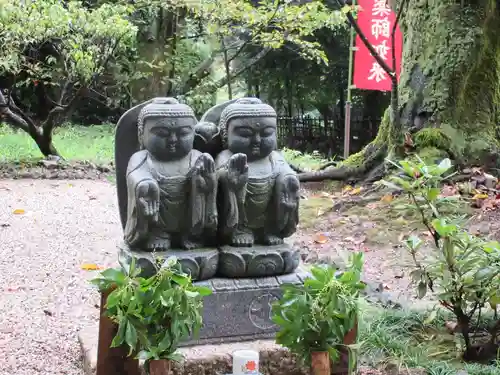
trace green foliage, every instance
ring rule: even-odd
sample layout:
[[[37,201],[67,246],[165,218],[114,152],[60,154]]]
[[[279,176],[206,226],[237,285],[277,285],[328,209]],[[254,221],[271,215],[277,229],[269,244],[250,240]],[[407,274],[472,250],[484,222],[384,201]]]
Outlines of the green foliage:
[[[63,2],[56,0],[34,1],[20,1],[0,0],[0,38],[2,42],[0,49],[0,75],[17,75],[21,72],[28,73],[26,81],[17,81],[17,84],[30,84],[34,81],[43,82],[49,85],[59,85],[68,80],[74,85],[87,86],[99,74],[104,72],[107,61],[112,57],[124,52],[126,48],[135,42],[137,28],[128,21],[131,7],[106,3],[92,10],[87,9],[80,1]],[[37,50],[46,43],[52,43],[55,52],[40,59],[38,54],[25,53],[30,49]]]
[[[394,176],[382,182],[385,186],[402,190],[408,195],[411,202],[410,206],[420,214],[423,223],[427,228],[434,242],[434,251],[430,257],[420,251],[424,242],[416,236],[411,236],[406,240],[405,245],[414,260],[415,268],[411,273],[411,278],[416,287],[418,297],[423,298],[429,290],[435,292],[441,305],[455,315],[465,342],[466,350],[470,350],[473,344],[471,337],[475,319],[480,320],[482,308],[490,308],[496,312],[500,299],[500,244],[474,236],[462,229],[459,222],[443,214],[444,208],[451,203],[450,197],[440,197],[440,186],[446,173],[453,167],[449,159],[445,159],[438,165],[427,165],[421,160],[415,163],[407,161],[401,162],[397,165],[403,176]],[[500,330],[500,320],[491,331],[491,342],[496,343],[496,336]]]
[[[319,152],[307,153],[301,152],[301,151],[284,148],[282,152],[286,160],[290,163],[300,168],[303,168],[313,170],[317,169],[327,163],[331,162],[331,160],[324,158]]]
[[[305,57],[326,61],[326,55],[317,42],[311,42],[308,38],[317,30],[324,28],[334,29],[345,23],[345,19],[341,11],[331,11],[320,1],[315,1],[299,4],[293,4],[289,2],[280,2],[273,0],[261,0],[257,7],[251,2],[237,2],[230,0],[203,0],[195,3],[185,0],[176,2],[176,7],[186,7],[196,17],[203,20],[206,32],[210,36],[222,37],[240,35],[248,32],[253,45],[275,49],[281,48],[285,43],[291,43],[298,47],[298,52]]]
[[[306,362],[310,362],[312,352],[319,351],[328,351],[332,360],[336,361],[339,356],[339,347],[343,346],[345,336],[354,326],[358,317],[358,302],[359,292],[366,286],[360,280],[363,263],[363,253],[355,253],[350,260],[351,264],[342,272],[332,267],[315,266],[311,267],[311,277],[306,279],[303,285],[283,285],[284,294],[281,300],[273,305],[273,321],[281,327],[276,336],[276,342],[288,348]],[[350,350],[354,352],[354,346]]]
[[[209,288],[193,286],[190,276],[182,272],[180,265],[175,257],[167,259],[157,274],[149,278],[140,277],[140,269],[135,267],[134,260],[128,270],[111,268],[102,272],[100,276],[92,281],[102,292],[112,290],[107,299],[106,308],[106,315],[118,325],[118,331],[112,342],[112,347],[116,347],[126,344],[130,350],[129,355],[136,352],[138,358],[148,361],[154,359],[163,359],[178,360],[179,356],[176,352],[180,342],[190,337],[197,334],[202,324],[202,297],[212,294]]]

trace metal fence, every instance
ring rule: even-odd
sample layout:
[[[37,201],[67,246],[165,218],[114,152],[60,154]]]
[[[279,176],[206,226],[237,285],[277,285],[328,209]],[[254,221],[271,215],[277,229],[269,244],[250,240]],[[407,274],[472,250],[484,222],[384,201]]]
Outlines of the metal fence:
[[[278,119],[278,124],[277,133],[279,146],[289,148],[303,152],[311,152],[316,151],[328,157],[338,156],[343,154],[344,144],[344,121],[340,116],[334,119],[315,118],[306,116],[289,117],[281,116]],[[357,115],[351,118],[351,135],[350,154],[360,150],[376,136],[379,124],[381,119],[374,119]]]

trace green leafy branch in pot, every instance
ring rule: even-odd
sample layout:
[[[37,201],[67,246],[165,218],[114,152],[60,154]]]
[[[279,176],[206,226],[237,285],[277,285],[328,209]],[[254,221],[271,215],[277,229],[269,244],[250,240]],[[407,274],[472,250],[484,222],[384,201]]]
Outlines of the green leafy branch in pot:
[[[497,308],[500,303],[500,243],[471,235],[455,220],[444,214],[444,208],[452,202],[452,198],[441,196],[440,186],[446,178],[442,176],[452,168],[450,160],[445,158],[439,165],[427,165],[417,156],[417,162],[402,161],[398,164],[393,163],[402,173],[397,176],[392,176],[381,183],[390,188],[401,190],[409,196],[409,202],[407,206],[419,213],[422,222],[428,230],[433,239],[434,250],[430,255],[421,251],[425,242],[416,236],[411,236],[404,242],[416,266],[411,273],[412,282],[416,285],[418,298],[423,298],[429,290],[436,293],[440,304],[455,315],[458,330],[462,335],[465,346],[464,359],[475,361],[483,360],[484,355],[494,355],[498,346],[498,336],[500,332],[500,325]],[[481,314],[485,308],[492,310],[495,321],[489,329],[489,337],[487,341],[475,339],[475,333],[484,323],[481,319]]]
[[[181,266],[175,257],[167,259],[157,274],[149,278],[140,277],[140,270],[133,261],[128,270],[111,268],[104,271],[92,283],[98,286],[100,292],[113,291],[108,295],[104,313],[118,326],[118,331],[112,342],[112,347],[117,347],[126,344],[130,350],[128,354],[137,353],[137,358],[147,361],[163,359],[174,360],[181,360],[180,355],[176,352],[180,343],[192,335],[196,336],[202,324],[202,298],[212,293],[211,289],[193,285],[190,276],[182,272]]]
[[[333,363],[339,359],[339,348],[344,345],[344,338],[357,324],[359,292],[365,288],[365,284],[361,280],[361,273],[363,265],[363,252],[351,255],[350,264],[343,272],[330,266],[312,266],[311,271],[311,277],[306,279],[303,285],[286,284],[282,286],[284,293],[283,297],[273,305],[273,321],[281,327],[276,336],[276,342],[288,348],[307,363],[311,363],[311,353],[316,352],[328,352]]]

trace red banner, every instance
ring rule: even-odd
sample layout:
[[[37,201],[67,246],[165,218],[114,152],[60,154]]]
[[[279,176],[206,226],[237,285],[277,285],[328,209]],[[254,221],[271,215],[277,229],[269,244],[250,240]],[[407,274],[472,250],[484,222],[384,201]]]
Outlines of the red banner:
[[[363,33],[374,48],[392,70],[392,40],[391,36],[396,16],[385,0],[358,0],[357,3],[359,5],[357,22]],[[356,89],[361,89],[387,91],[391,91],[391,81],[389,76],[377,62],[358,35],[356,37],[356,45],[357,49],[354,56],[354,70],[353,83]],[[396,72],[398,79],[400,74],[401,66],[402,42],[402,35],[398,24],[395,32]]]

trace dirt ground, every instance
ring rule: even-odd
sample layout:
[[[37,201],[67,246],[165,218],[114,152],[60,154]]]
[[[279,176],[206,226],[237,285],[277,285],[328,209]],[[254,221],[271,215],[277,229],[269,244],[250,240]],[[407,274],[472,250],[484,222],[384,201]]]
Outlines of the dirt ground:
[[[104,177],[97,180],[52,180],[42,179],[0,180],[0,269],[2,294],[0,308],[0,375],[82,375],[77,337],[78,331],[98,322],[98,294],[87,282],[95,275],[95,271],[84,271],[81,266],[88,263],[106,267],[116,262],[116,245],[122,235],[118,214],[115,185]],[[351,206],[335,189],[321,185],[304,185],[301,206],[301,224],[295,239],[302,248],[304,259],[308,262],[319,261],[328,257],[336,261],[354,251],[363,251],[365,255],[365,279],[382,283],[385,289],[412,301],[413,291],[408,285],[406,264],[408,257],[398,243],[413,227],[412,218],[393,214],[389,206],[394,203],[378,197]],[[478,232],[496,237],[500,230],[499,215],[496,211],[485,216],[476,215],[474,226]]]
[[[410,285],[408,275],[413,264],[411,257],[402,243],[409,235],[417,235],[424,240],[430,241],[429,235],[425,227],[420,224],[420,218],[410,211],[401,209],[407,200],[403,197],[394,197],[385,191],[373,191],[368,188],[350,188],[324,183],[311,183],[302,185],[301,215],[299,229],[296,238],[303,250],[305,260],[312,262],[324,259],[332,261],[338,260],[343,263],[350,252],[363,251],[365,260],[364,275],[366,280],[379,283],[395,298],[418,305],[420,302],[415,297],[414,287]],[[474,234],[485,236],[495,240],[500,240],[500,210],[485,212],[479,209],[471,208],[469,202],[465,201],[457,208],[470,218],[467,225]],[[430,247],[425,251],[432,251]]]

